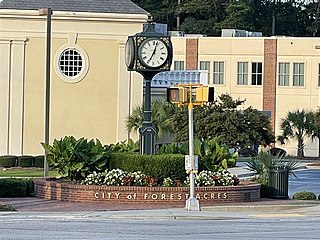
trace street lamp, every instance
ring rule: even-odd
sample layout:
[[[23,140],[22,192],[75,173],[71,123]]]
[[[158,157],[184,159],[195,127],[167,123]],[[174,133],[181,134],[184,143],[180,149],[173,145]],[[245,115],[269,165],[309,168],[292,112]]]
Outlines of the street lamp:
[[[51,8],[47,8],[43,9],[39,9],[39,16],[47,16],[46,21],[47,25],[46,36],[46,63],[45,70],[46,74],[45,83],[45,144],[49,144],[49,132],[50,124],[49,126],[50,114],[50,76],[51,52],[51,18],[52,12]],[[45,150],[44,165],[44,177],[48,176],[48,169],[47,154],[47,150]]]

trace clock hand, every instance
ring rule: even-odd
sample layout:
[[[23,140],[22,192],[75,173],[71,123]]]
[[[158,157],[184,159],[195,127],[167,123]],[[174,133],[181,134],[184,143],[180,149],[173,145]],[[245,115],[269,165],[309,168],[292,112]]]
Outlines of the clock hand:
[[[150,62],[154,55],[155,55],[157,46],[159,43],[160,42],[157,42],[150,57],[148,61],[146,62],[149,63]]]

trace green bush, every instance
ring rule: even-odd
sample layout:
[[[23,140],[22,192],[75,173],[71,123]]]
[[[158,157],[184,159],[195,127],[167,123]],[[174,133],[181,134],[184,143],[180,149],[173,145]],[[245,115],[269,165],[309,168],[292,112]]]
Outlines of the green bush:
[[[38,168],[44,168],[44,156],[42,155],[38,155],[40,156],[35,156],[34,159],[34,166]]]
[[[302,200],[315,200],[317,199],[316,195],[312,192],[302,191],[304,192],[298,192],[293,195],[293,199]]]
[[[72,181],[77,181],[82,180],[89,174],[95,172],[93,171],[99,172],[103,171],[107,169],[107,161],[110,149],[102,145],[99,140],[93,140],[88,141],[87,139],[83,138],[78,139],[78,140],[71,136],[67,136],[58,140],[55,139],[52,145],[41,143],[44,148],[47,152],[47,161],[49,166],[53,169],[57,169],[60,175],[65,177]]]
[[[33,182],[31,179],[13,178],[4,178],[0,179],[0,197],[25,197],[32,196],[34,188],[33,187]]]
[[[16,166],[17,156],[7,155],[3,155],[5,156],[0,156],[0,167],[4,167],[6,168],[10,167],[14,167]]]
[[[18,159],[18,166],[23,167],[33,167],[34,165],[34,160],[33,156],[30,156],[27,155],[23,156],[19,156]]]
[[[199,156],[199,171],[204,170],[216,171],[220,171],[225,170],[236,165],[236,162],[238,155],[237,153],[229,153],[228,148],[220,143],[220,138],[216,137],[209,140],[203,140],[205,139],[200,140],[196,138],[194,140],[194,154]],[[188,155],[188,142],[184,142],[181,144],[173,143],[169,144],[165,144],[159,149],[158,154],[181,154]]]
[[[178,154],[156,155],[145,155],[133,154],[115,153],[111,153],[109,160],[109,169],[114,169],[118,168],[130,172],[140,171],[145,174],[155,178],[159,180],[169,177],[174,180],[184,181],[186,177],[186,172],[184,166],[184,156]]]

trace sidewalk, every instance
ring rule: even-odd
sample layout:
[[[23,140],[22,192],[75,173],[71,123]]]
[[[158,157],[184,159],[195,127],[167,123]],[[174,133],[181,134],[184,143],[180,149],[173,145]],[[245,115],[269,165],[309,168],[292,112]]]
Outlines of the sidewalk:
[[[0,198],[0,204],[9,204],[15,206],[18,212],[0,212],[0,219],[7,216],[21,218],[29,218],[46,219],[51,218],[84,220],[119,219],[150,220],[218,220],[235,219],[258,218],[306,217],[307,216],[320,217],[320,201],[315,201],[283,200],[265,199],[255,202],[247,202],[232,204],[204,206],[201,205],[201,211],[187,211],[184,206],[178,205],[140,204],[134,204],[130,203],[124,204],[119,204],[101,203],[97,204],[61,202],[59,201],[46,200],[38,198]]]
[[[88,218],[93,219],[111,219],[115,218],[136,219],[222,219],[264,217],[296,217],[313,216],[320,217],[320,201],[302,201],[289,199],[285,200],[269,199],[261,199],[260,201],[252,202],[233,203],[221,205],[201,205],[201,211],[186,211],[184,203],[168,205],[169,204],[150,203],[146,204],[138,203],[110,203],[106,202],[100,203],[78,203],[57,201],[31,197],[32,198],[0,198],[0,204],[14,206],[18,212],[0,212],[0,218],[6,216],[33,217],[37,218],[41,217],[46,218],[51,217],[84,219]],[[230,169],[230,172],[238,174],[241,180],[250,176],[251,172],[243,165]]]

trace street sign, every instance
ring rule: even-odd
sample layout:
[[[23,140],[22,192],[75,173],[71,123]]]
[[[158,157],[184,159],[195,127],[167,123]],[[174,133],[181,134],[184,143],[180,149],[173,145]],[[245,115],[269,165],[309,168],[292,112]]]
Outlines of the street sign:
[[[197,171],[198,169],[198,155],[185,155],[185,170],[188,172],[193,171]]]

